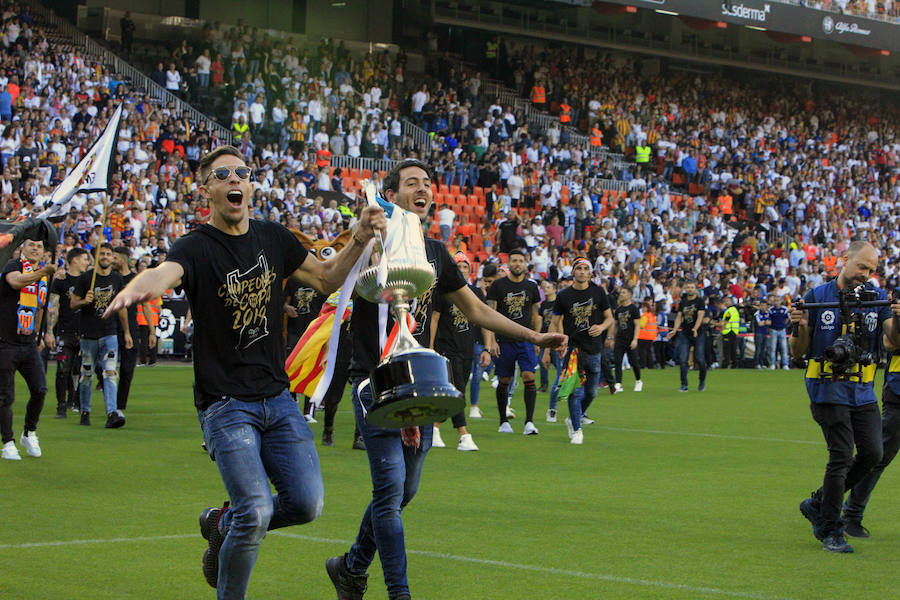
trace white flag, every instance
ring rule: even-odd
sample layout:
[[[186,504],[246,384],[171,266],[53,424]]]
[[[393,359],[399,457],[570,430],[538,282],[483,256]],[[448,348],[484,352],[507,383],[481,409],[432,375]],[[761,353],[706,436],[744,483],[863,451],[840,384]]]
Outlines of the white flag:
[[[103,191],[108,191],[110,171],[113,164],[112,158],[117,146],[119,128],[123,107],[120,103],[99,139],[92,146],[78,164],[66,177],[53,193],[50,199],[50,205],[39,217],[53,221],[61,221],[75,203],[73,199],[76,194]]]

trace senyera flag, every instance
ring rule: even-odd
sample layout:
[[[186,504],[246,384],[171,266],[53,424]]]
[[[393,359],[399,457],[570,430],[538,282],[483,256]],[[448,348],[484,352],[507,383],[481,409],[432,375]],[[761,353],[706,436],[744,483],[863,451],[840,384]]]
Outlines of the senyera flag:
[[[75,198],[76,194],[108,191],[112,173],[115,166],[113,158],[116,149],[122,112],[122,104],[120,104],[109,121],[101,136],[88,151],[78,164],[66,177],[52,194],[49,207],[39,216],[55,223],[63,220],[73,206],[78,209],[84,202],[83,198],[79,203]]]

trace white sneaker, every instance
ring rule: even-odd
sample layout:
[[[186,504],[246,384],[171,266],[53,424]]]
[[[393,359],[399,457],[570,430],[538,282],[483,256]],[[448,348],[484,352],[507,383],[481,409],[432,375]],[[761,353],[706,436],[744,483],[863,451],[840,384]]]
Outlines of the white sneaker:
[[[621,383],[616,383],[615,386],[615,392],[618,393],[625,391]]]
[[[760,365],[756,365],[755,368],[755,369],[760,370],[764,368]]]
[[[511,406],[507,405],[506,412],[506,417],[509,419],[514,419],[516,416],[515,411]]]
[[[539,430],[535,427],[533,423],[529,421],[525,423],[523,435],[535,435],[539,434]]]
[[[586,425],[594,424],[595,422],[594,420],[590,418],[586,415],[582,415],[581,420],[581,424]]]
[[[435,427],[433,428],[432,447],[439,448],[443,448],[447,446],[442,439],[439,428]]]
[[[775,370],[777,366],[773,365],[768,368],[771,370]]]
[[[305,419],[307,423],[313,424],[317,423],[317,421],[312,414],[304,414],[304,419]]]
[[[637,380],[635,383],[633,392],[640,392],[642,391],[642,387],[643,385],[641,380]]]
[[[557,411],[554,409],[548,409],[546,417],[546,422],[550,423],[554,423],[557,422]]]
[[[474,442],[471,434],[465,434],[460,437],[459,442],[457,448],[458,451],[478,451],[479,449]]]
[[[470,409],[469,414],[469,418],[475,419],[479,419],[484,418],[482,414],[479,407],[477,405],[473,405]]]
[[[36,458],[41,457],[42,453],[36,432],[32,431],[31,432],[23,433],[20,439],[20,443],[26,450],[28,455]]]
[[[4,445],[0,454],[0,458],[8,460],[21,460],[21,457],[13,441],[9,441]]]
[[[568,435],[570,439],[573,437],[575,431],[572,424],[571,420],[569,417],[565,418],[565,422],[567,429]]]
[[[790,368],[790,367],[786,365],[781,368],[784,370],[788,370],[789,372]]]
[[[576,445],[583,445],[583,433],[581,429],[579,429],[572,434],[570,438],[570,443]]]
[[[492,388],[496,389],[499,385],[499,381],[497,377],[496,376],[491,380],[491,384]]]
[[[503,422],[500,426],[498,430],[499,433],[514,433],[514,432],[511,426],[508,422]]]
[[[482,373],[482,377],[483,381],[487,382],[490,381],[490,377],[487,372],[488,371],[483,371]]]

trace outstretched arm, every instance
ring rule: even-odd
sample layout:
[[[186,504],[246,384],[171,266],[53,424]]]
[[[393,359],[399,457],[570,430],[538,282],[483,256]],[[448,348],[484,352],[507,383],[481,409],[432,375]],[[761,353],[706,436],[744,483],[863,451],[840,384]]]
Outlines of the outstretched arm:
[[[185,270],[179,263],[167,261],[154,268],[146,270],[137,276],[121,291],[117,294],[104,313],[104,318],[107,318],[119,310],[161,296],[166,290],[180,285]]]

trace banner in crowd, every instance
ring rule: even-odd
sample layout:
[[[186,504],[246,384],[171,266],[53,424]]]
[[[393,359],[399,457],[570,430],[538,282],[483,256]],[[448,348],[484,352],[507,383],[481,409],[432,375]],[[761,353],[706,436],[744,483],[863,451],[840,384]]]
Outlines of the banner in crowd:
[[[50,200],[50,206],[40,216],[54,222],[60,222],[72,208],[80,209],[84,202],[84,198],[77,198],[78,193],[107,192],[115,164],[113,157],[116,149],[123,105],[120,104],[99,138],[91,147],[75,168],[71,171],[53,193]]]
[[[900,25],[886,21],[816,9],[803,6],[758,0],[723,1],[719,0],[604,0],[605,2],[671,12],[681,15],[750,26],[783,33],[808,36],[848,44],[900,52]]]

